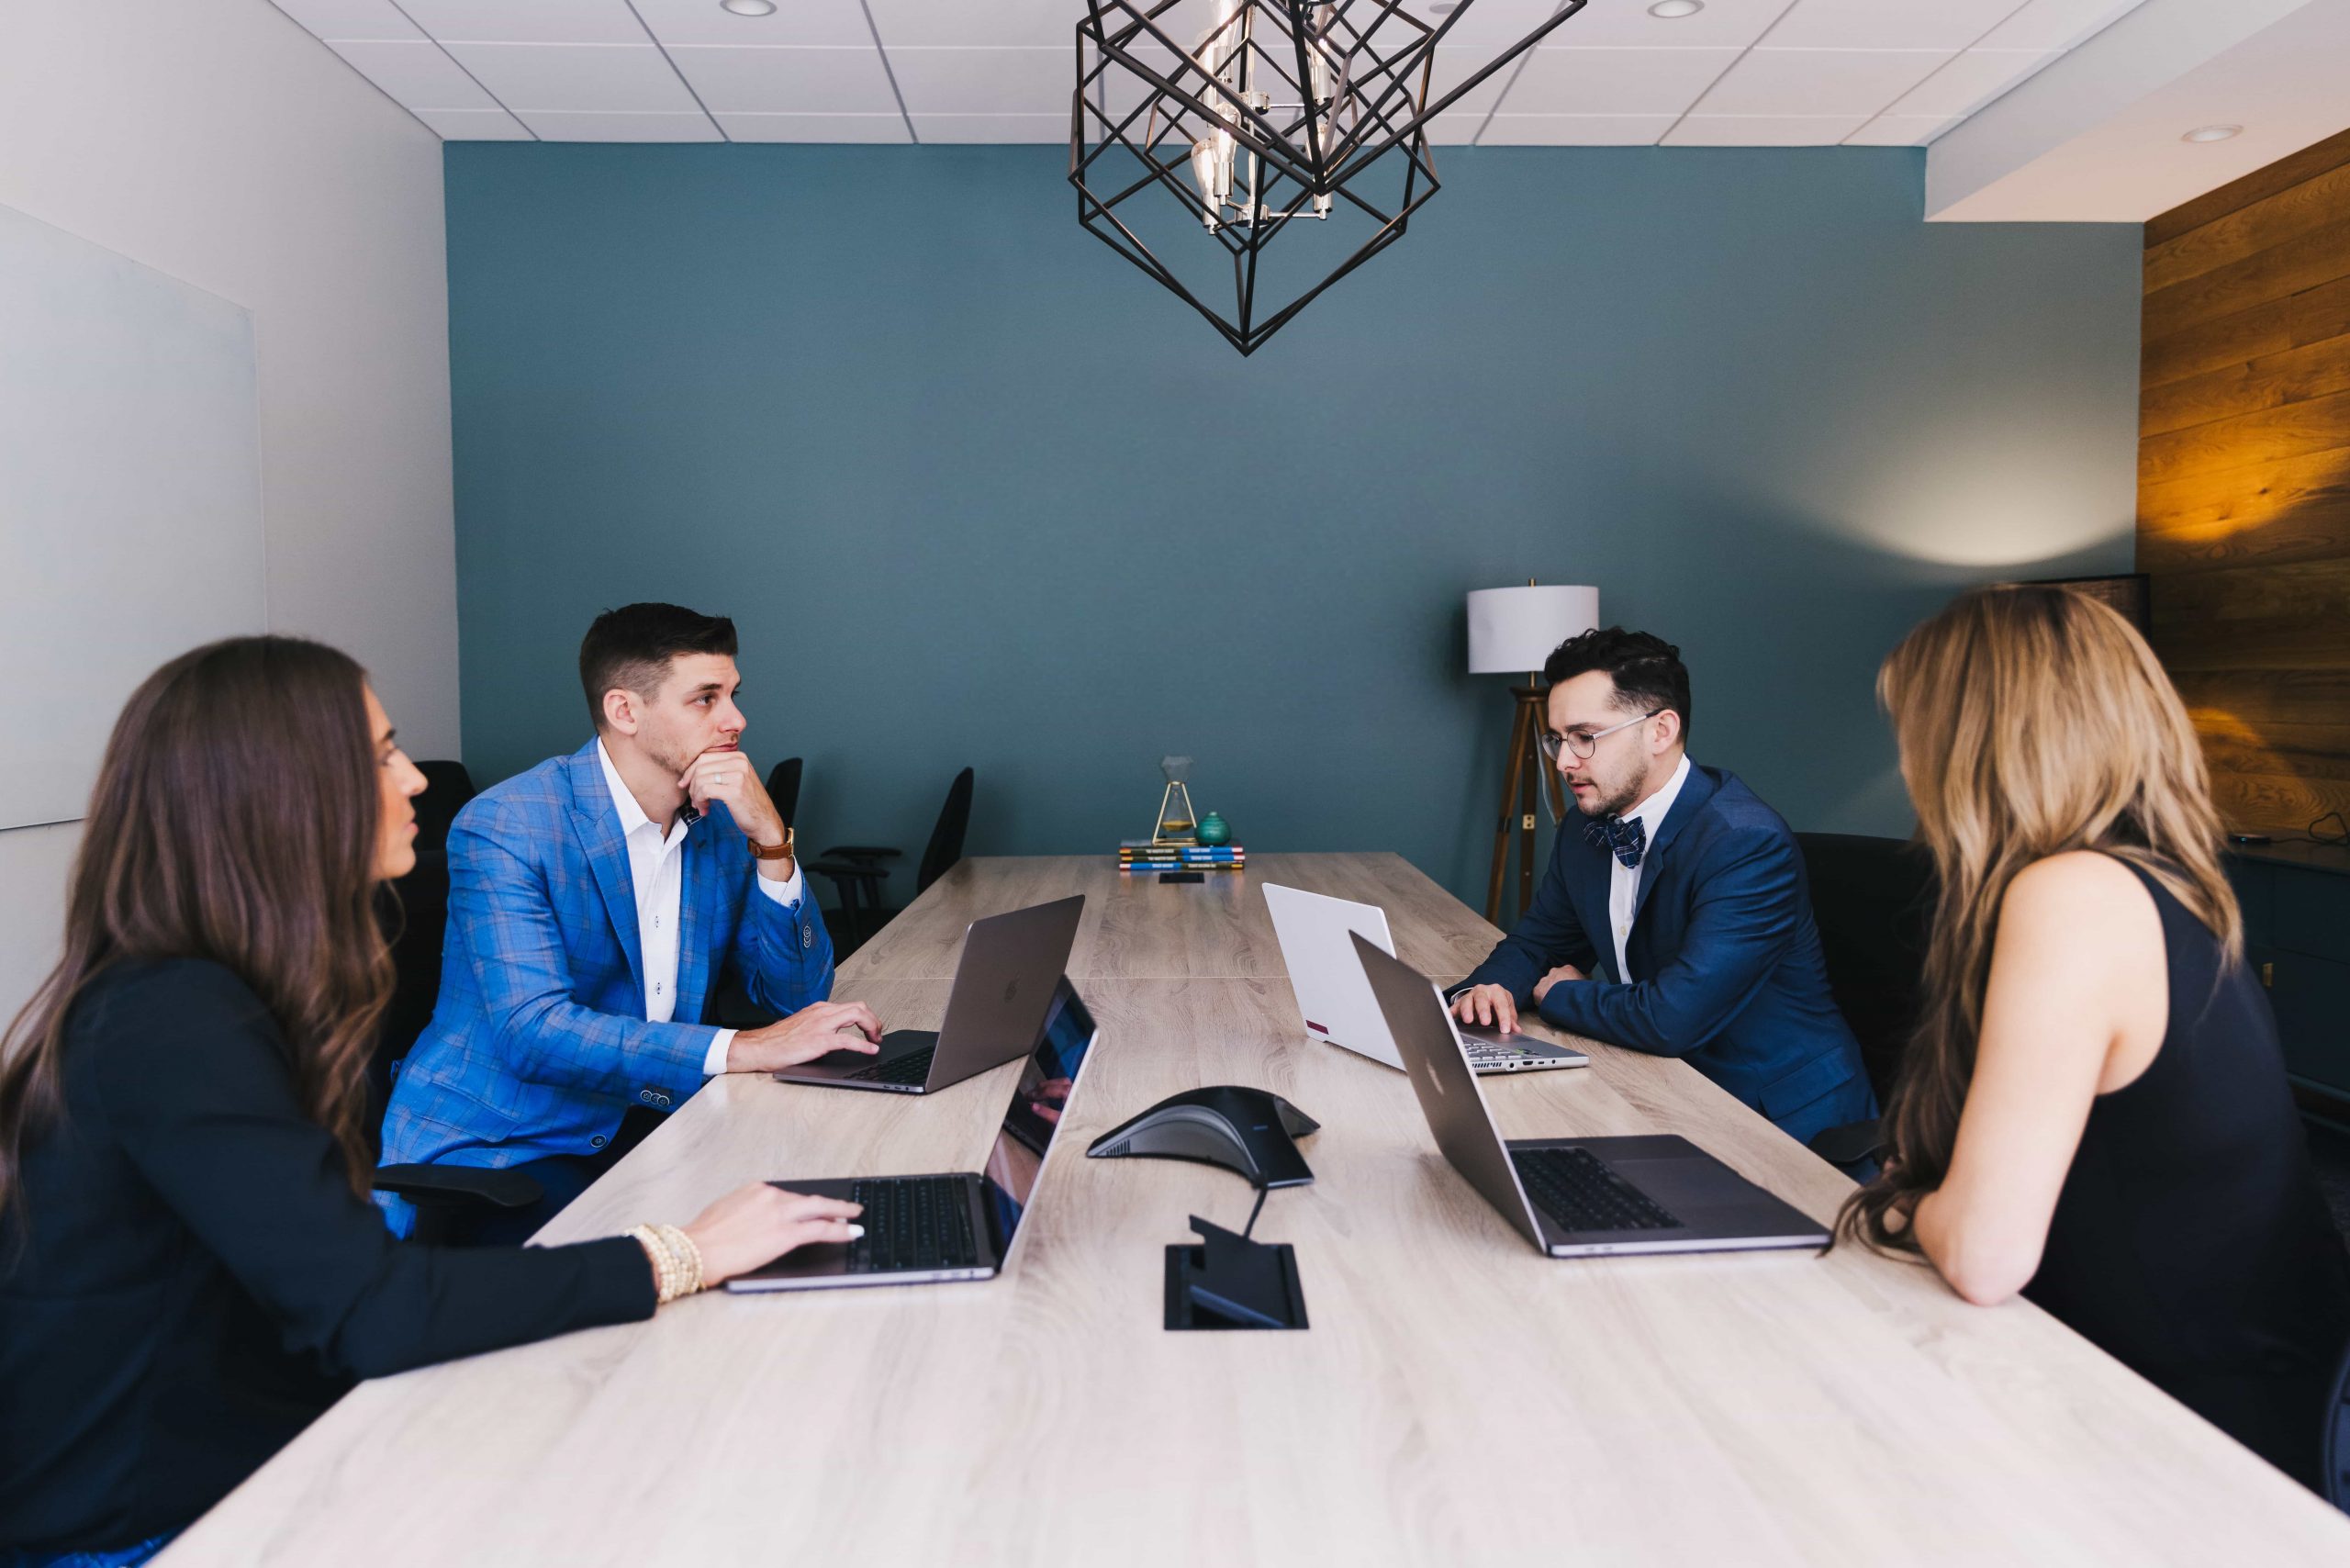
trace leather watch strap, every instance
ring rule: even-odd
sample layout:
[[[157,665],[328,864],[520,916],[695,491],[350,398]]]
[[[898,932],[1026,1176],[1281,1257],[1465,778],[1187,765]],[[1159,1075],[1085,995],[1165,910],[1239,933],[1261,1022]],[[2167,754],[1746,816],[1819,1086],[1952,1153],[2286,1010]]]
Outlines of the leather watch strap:
[[[765,846],[755,840],[745,839],[749,851],[755,858],[762,860],[780,860],[793,857],[795,853],[796,829],[787,826],[785,838],[779,845]]]

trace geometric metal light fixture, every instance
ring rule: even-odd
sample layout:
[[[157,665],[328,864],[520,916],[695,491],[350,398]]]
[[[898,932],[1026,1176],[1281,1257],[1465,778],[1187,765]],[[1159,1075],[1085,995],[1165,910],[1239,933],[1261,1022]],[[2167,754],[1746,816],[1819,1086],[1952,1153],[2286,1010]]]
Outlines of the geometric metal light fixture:
[[[1080,223],[1204,316],[1244,356],[1252,353],[1322,291],[1402,236],[1408,219],[1438,189],[1426,130],[1434,118],[1580,9],[1586,0],[1567,0],[1528,35],[1434,98],[1438,47],[1475,1],[1464,0],[1432,24],[1408,12],[1401,0],[1091,0],[1078,28],[1078,85],[1072,100],[1069,182],[1077,188]]]

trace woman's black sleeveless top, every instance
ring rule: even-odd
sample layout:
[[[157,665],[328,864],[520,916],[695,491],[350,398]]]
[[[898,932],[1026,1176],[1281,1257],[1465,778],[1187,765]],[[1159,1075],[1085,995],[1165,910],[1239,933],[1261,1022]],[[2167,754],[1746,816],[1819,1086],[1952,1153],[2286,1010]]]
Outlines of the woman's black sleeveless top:
[[[2350,1259],[2314,1181],[2267,999],[2244,962],[2225,963],[2215,935],[2145,870],[2132,867],[2155,900],[2165,936],[2169,992],[2168,1029],[2153,1062],[2132,1084],[2097,1098],[2060,1195],[2041,1266],[2024,1294],[2089,1339],[2304,1484],[2320,1487],[2320,1445],[2333,1381],[2350,1330]]]

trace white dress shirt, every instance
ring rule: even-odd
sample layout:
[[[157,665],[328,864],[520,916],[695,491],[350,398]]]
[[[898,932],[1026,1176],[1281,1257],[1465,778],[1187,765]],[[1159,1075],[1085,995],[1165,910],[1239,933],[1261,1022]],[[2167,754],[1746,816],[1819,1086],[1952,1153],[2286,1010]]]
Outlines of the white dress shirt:
[[[1609,902],[1617,980],[1630,983],[1626,946],[1638,907],[1638,890],[1647,863],[1645,851],[1640,867],[1627,867],[1611,853]],[[1684,754],[1668,782],[1623,815],[1622,822],[1639,821],[1651,848],[1657,829],[1662,824],[1688,776],[1691,764]]]
[[[645,1018],[651,1022],[669,1022],[674,1018],[678,969],[682,893],[682,854],[690,824],[673,821],[666,834],[650,820],[621,778],[600,739],[596,748],[628,849],[645,989]],[[786,883],[762,876],[754,878],[763,893],[781,904],[797,905],[803,895],[804,881],[795,860],[793,877]],[[734,1029],[720,1028],[704,1058],[705,1077],[723,1073]]]

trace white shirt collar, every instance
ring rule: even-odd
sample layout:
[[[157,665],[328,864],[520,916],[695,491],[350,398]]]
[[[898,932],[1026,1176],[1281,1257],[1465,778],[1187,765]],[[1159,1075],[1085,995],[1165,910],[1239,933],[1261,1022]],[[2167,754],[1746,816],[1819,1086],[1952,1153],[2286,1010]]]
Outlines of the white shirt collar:
[[[638,829],[655,826],[618,772],[600,736],[597,743],[597,752],[624,837],[633,834]],[[682,834],[685,830],[684,824],[673,824],[677,833]],[[659,835],[666,844],[670,835],[665,832]]]
[[[1662,788],[1655,791],[1631,811],[1623,814],[1622,821],[1640,821],[1649,837],[1653,838],[1656,830],[1664,820],[1685,782],[1692,767],[1685,752],[1673,773]]]

